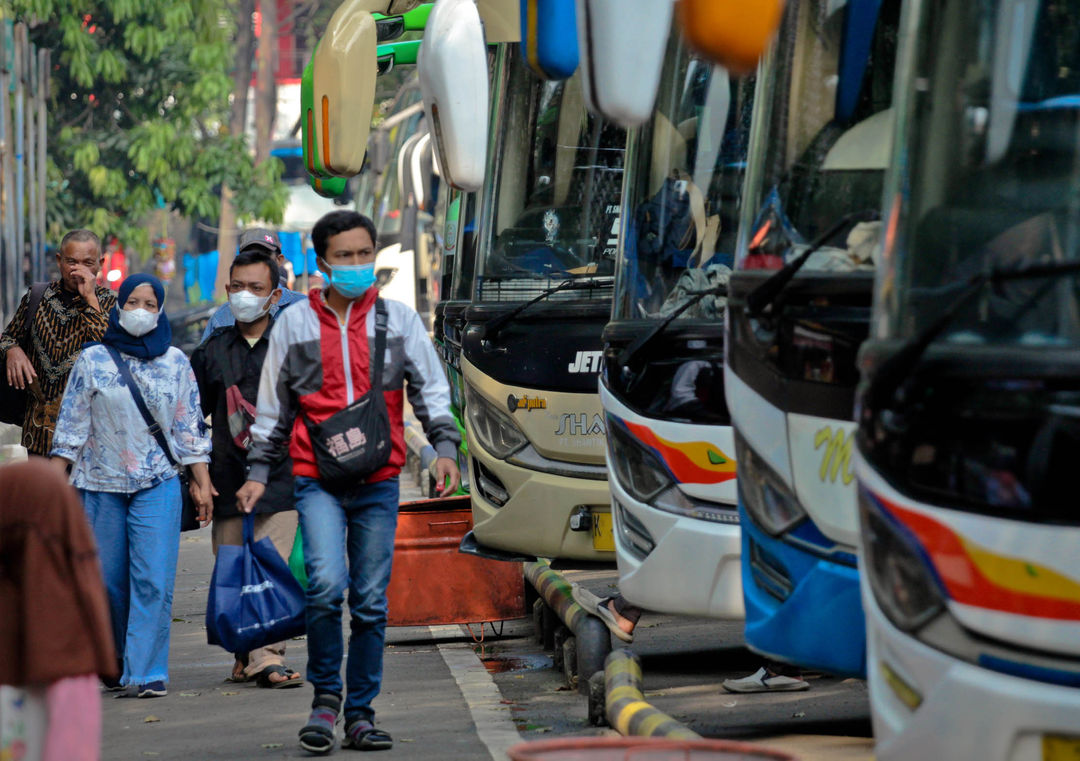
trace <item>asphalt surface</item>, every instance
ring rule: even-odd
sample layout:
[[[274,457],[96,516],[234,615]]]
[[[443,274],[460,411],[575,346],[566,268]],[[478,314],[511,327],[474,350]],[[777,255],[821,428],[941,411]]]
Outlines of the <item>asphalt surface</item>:
[[[395,748],[383,757],[399,759],[506,759],[505,748],[519,741],[566,736],[614,735],[614,730],[588,725],[586,698],[568,687],[534,637],[531,620],[521,619],[482,627],[415,627],[388,629],[382,693],[375,702],[378,724],[395,736]],[[104,695],[103,759],[231,759],[311,758],[296,745],[296,733],[306,720],[311,698],[311,686],[276,691],[224,681],[232,666],[232,656],[206,644],[203,621],[212,561],[208,529],[182,536],[174,604],[168,697],[142,700]],[[872,759],[866,687],[859,681],[812,677],[812,690],[802,693],[738,696],[725,693],[719,686],[723,678],[743,676],[756,669],[760,660],[742,646],[741,624],[647,614],[640,622],[632,648],[643,660],[646,700],[703,736],[751,740],[788,751],[803,759]],[[599,594],[614,589],[616,573],[613,569],[566,572]],[[288,643],[287,664],[304,673],[307,643],[301,638]],[[419,492],[403,480],[403,499],[418,498]]]

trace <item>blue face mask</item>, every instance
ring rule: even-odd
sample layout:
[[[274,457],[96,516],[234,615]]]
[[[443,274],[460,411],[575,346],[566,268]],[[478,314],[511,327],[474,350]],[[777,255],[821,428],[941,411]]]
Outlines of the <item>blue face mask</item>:
[[[330,266],[331,273],[330,284],[339,294],[347,299],[354,299],[364,294],[376,282],[375,271],[375,263],[356,265],[344,265]]]

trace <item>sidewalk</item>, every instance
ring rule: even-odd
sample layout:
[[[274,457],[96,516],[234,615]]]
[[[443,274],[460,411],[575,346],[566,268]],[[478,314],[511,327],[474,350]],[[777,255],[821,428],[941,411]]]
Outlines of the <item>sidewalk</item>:
[[[104,717],[102,759],[113,761],[148,759],[195,761],[312,758],[296,746],[297,732],[306,720],[312,695],[310,686],[276,691],[225,681],[234,659],[219,648],[207,646],[203,624],[212,560],[209,528],[182,535],[173,612],[169,696],[158,699],[116,699],[110,694],[103,695]],[[379,724],[394,735],[393,759],[483,759],[491,756],[477,736],[470,711],[428,628],[388,629],[383,691],[375,703]],[[288,664],[304,673],[306,661],[306,642],[290,640],[286,655]],[[335,753],[349,757],[349,750]]]

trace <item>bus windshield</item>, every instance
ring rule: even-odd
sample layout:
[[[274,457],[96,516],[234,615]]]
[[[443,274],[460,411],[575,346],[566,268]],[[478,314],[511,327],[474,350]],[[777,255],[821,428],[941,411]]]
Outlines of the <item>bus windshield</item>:
[[[533,76],[514,47],[500,53],[505,70],[504,95],[499,103],[484,193],[477,294],[479,301],[530,300],[542,291],[569,280],[592,280],[596,286],[557,293],[551,299],[610,299],[620,219],[620,200],[626,132],[586,112],[580,76],[557,82],[540,81]]]
[[[923,86],[903,95],[904,144],[911,146],[905,173],[892,176],[888,193],[897,199],[892,213],[896,232],[886,241],[885,274],[879,289],[881,319],[875,327],[877,337],[912,337],[934,323],[948,305],[964,299],[936,340],[953,345],[1013,344],[1038,348],[1080,343],[1080,297],[1076,272],[983,285],[968,285],[980,273],[1066,263],[1080,256],[1080,43],[1073,6],[1064,3],[985,0],[922,13],[904,75]],[[930,56],[930,51],[947,49],[950,56]]]
[[[685,302],[689,294],[725,283],[733,263],[753,90],[753,77],[735,81],[724,69],[690,54],[676,31],[669,42],[654,117],[636,132],[631,149],[625,203],[628,213],[618,264],[613,321],[657,320],[666,318]],[[724,296],[708,296],[678,317],[722,320]]]
[[[789,5],[780,33],[780,44],[774,46],[767,60],[755,110],[750,162],[736,267],[742,269],[780,269],[847,214],[880,209],[885,169],[891,159],[893,114],[891,107],[900,0],[812,0]],[[825,271],[840,273],[871,270],[882,223],[872,221],[842,228],[808,259],[802,273]]]

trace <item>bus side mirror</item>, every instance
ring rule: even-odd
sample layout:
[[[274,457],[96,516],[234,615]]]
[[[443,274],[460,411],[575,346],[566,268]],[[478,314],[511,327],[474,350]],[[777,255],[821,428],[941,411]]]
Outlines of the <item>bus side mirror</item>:
[[[677,0],[676,14],[687,42],[710,58],[722,64],[735,74],[747,73],[753,70],[770,43],[780,23],[785,0]]]
[[[435,142],[439,165],[443,175],[452,186],[468,191],[479,190],[484,178],[487,145],[489,92],[487,53],[483,28],[475,0],[437,0],[421,45],[418,68],[425,113]]]
[[[387,16],[397,16],[406,14],[421,5],[423,0],[363,0],[363,9],[371,13],[376,13]]]
[[[316,193],[323,197],[336,199],[342,196],[346,192],[348,182],[347,178],[341,177],[320,178],[309,174],[308,178],[309,184]]]
[[[425,29],[428,17],[433,6],[433,2],[426,2],[399,16],[389,16],[376,12],[372,14],[378,23],[386,21],[396,21],[401,27],[402,33],[406,31],[421,31]],[[388,41],[397,37],[384,40],[380,37],[380,41]]]
[[[362,170],[374,105],[377,35],[375,20],[363,6],[371,0],[345,0],[334,13],[304,72],[301,88],[302,116],[301,120],[303,156],[309,174],[321,178],[354,176]]]
[[[560,80],[570,77],[578,67],[579,60],[575,0],[521,0],[521,54],[535,73],[543,79]]]
[[[585,98],[588,109],[626,128],[641,124],[651,116],[657,95],[672,18],[674,0],[577,0],[577,24]]]
[[[484,27],[484,36],[488,44],[521,42],[520,0],[476,0],[477,7]]]

